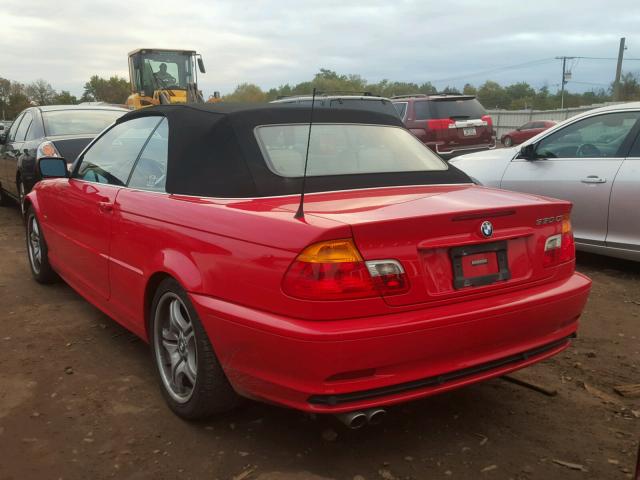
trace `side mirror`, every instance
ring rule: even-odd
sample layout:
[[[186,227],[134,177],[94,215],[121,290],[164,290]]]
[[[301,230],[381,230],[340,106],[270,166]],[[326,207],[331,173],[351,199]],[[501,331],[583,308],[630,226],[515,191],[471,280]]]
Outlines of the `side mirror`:
[[[534,144],[529,144],[521,148],[520,152],[519,157],[528,160],[535,160],[538,158],[536,154],[536,145]]]
[[[6,142],[7,137],[7,133],[3,131],[3,132],[0,133],[0,145],[4,145]]]
[[[67,178],[69,174],[67,167],[67,163],[65,159],[60,157],[43,157],[37,160],[37,171],[41,179],[54,178]]]
[[[4,125],[0,125],[0,131],[2,131],[6,128],[5,127]]]
[[[203,61],[201,57],[198,57],[197,60],[198,66],[201,73],[206,73],[205,67]]]

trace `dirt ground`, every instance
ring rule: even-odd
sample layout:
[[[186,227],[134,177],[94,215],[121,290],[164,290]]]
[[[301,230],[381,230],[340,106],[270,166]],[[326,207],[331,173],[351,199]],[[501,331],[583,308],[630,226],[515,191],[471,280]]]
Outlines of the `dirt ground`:
[[[0,479],[100,479],[104,478],[253,479],[347,479],[618,479],[631,478],[640,431],[640,398],[623,398],[612,390],[616,385],[640,382],[640,265],[596,256],[579,255],[578,269],[594,278],[594,288],[576,341],[569,351],[517,374],[559,392],[553,397],[497,379],[442,395],[391,408],[383,425],[349,432],[332,418],[313,418],[294,411],[253,403],[236,412],[204,423],[187,423],[176,418],[165,406],[155,382],[148,347],[98,311],[63,283],[43,287],[33,281],[28,270],[21,219],[16,208],[0,208]]]

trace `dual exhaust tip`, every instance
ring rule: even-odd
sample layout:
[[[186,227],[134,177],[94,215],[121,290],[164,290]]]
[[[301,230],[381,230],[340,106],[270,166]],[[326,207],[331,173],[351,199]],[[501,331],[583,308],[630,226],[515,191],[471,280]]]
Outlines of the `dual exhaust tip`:
[[[337,418],[350,429],[358,429],[363,427],[368,424],[371,425],[380,425],[386,415],[386,410],[379,408],[375,408],[362,411],[356,411],[344,413],[336,415]]]

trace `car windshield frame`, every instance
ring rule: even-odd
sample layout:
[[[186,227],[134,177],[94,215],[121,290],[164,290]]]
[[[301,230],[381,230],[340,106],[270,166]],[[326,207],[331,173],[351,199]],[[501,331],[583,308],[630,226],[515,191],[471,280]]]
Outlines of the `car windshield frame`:
[[[42,117],[45,137],[73,135],[97,135],[128,111],[123,110],[100,108],[93,108],[89,109],[60,109],[45,111],[42,112]],[[102,124],[98,130],[93,129],[80,131],[73,131],[63,132],[56,130],[50,122],[51,121],[50,116],[55,116],[61,114],[73,116],[83,116],[81,114],[100,112],[106,114],[111,112],[113,116],[108,123]]]
[[[372,129],[392,129],[400,133],[404,138],[399,137],[393,140],[409,145],[406,149],[407,154],[413,149],[416,155],[423,155],[422,158],[415,157],[415,161],[422,161],[425,168],[381,169],[350,171],[324,171],[314,172],[311,158],[307,161],[306,177],[319,177],[348,176],[380,174],[398,174],[407,173],[448,171],[449,165],[413,136],[404,128],[392,125],[355,123],[347,123],[327,122],[312,124],[311,137],[311,148],[313,148],[314,134],[314,127],[316,132],[324,127],[336,127],[340,132],[345,133],[345,143],[349,144],[352,150],[346,155],[349,156],[355,153],[353,148],[356,135],[372,135],[372,131],[366,132],[361,128]],[[298,179],[304,177],[304,171],[293,174],[284,171],[277,166],[271,153],[274,149],[270,149],[260,132],[265,129],[272,129],[291,127],[300,127],[305,128],[301,135],[304,142],[298,149],[291,148],[293,144],[277,150],[289,153],[289,158],[295,152],[296,161],[302,166],[305,160],[309,123],[276,123],[256,126],[253,131],[265,163],[271,172],[281,178]],[[351,138],[347,138],[347,128],[361,129],[360,132],[351,132]],[[429,163],[438,167],[429,168]],[[336,156],[333,160],[342,160]],[[296,135],[293,131],[289,135]],[[379,134],[376,138],[380,138]],[[394,162],[398,160],[394,158]]]

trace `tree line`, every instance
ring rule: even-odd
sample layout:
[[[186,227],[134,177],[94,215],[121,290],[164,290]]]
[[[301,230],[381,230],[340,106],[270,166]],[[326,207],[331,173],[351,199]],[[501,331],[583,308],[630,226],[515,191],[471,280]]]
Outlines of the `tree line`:
[[[25,84],[0,77],[0,118],[13,119],[25,108],[35,105],[62,105],[77,104],[82,102],[95,101],[118,104],[124,104],[130,92],[128,80],[117,76],[113,76],[107,79],[94,75],[85,84],[82,96],[78,98],[66,90],[56,91],[50,83],[43,79],[39,79],[29,84]]]
[[[252,83],[240,83],[231,94],[223,96],[223,101],[246,102],[265,102],[292,95],[309,95],[315,87],[319,92],[366,92],[376,95],[386,97],[419,93],[424,94],[438,93],[438,89],[430,82],[418,83],[383,80],[376,83],[370,83],[358,74],[343,75],[331,70],[321,69],[312,80],[293,85],[287,84],[264,91],[259,86]],[[476,96],[487,109],[532,109],[547,110],[560,108],[560,93],[550,91],[546,85],[536,90],[526,82],[519,82],[504,86],[494,81],[488,80],[478,86],[467,83],[461,91],[454,87],[446,86],[439,93],[462,93]],[[565,91],[564,98],[564,106],[568,108],[613,101],[613,84],[607,89],[602,88],[582,93],[572,93]],[[640,100],[640,74],[628,72],[621,77],[620,99],[624,101]]]
[[[265,90],[252,83],[240,83],[231,94],[223,95],[223,101],[256,103],[265,102],[292,95],[309,95],[315,87],[319,92],[365,92],[385,97],[418,93],[425,94],[438,93],[436,87],[431,82],[419,83],[384,80],[372,84],[358,74],[342,74],[326,69],[321,69],[312,79],[293,85],[287,84]],[[89,101],[98,101],[116,104],[124,104],[130,92],[129,81],[116,75],[106,79],[94,74],[85,84],[82,96],[78,98],[65,90],[57,91],[43,78],[27,84],[0,78],[0,114],[2,118],[13,119],[20,111],[32,105],[73,104]],[[465,84],[461,92],[454,87],[447,86],[440,92],[476,95],[487,109],[533,109],[546,110],[560,108],[560,93],[550,91],[547,86],[536,89],[526,82],[519,82],[504,86],[494,81],[488,80],[480,85]],[[613,101],[613,83],[608,89],[601,88],[581,93],[571,93],[565,90],[564,107],[575,107]],[[624,101],[640,100],[640,73],[627,72],[621,77],[620,99]]]

